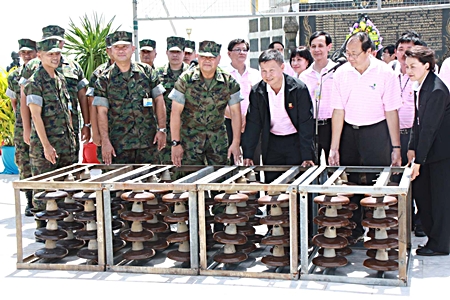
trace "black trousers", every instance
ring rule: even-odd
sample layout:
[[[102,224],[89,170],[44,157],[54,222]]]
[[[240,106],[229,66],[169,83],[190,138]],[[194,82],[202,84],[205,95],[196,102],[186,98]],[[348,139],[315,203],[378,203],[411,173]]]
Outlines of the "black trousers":
[[[231,119],[227,118],[225,118],[225,122],[229,146],[231,145],[233,139],[233,135]],[[260,165],[261,159],[261,139],[260,139],[254,153],[253,160],[254,165]],[[230,158],[230,165],[234,165],[234,159],[232,155]]]
[[[317,161],[319,165],[320,163],[320,159],[322,151],[323,150],[325,154],[325,162],[328,163],[328,159],[330,150],[331,142],[331,136],[332,130],[331,119],[327,119],[325,120],[319,120],[318,123],[318,132],[316,137],[317,141]]]
[[[450,193],[450,158],[440,161],[421,165],[419,175],[412,183],[412,193],[417,205],[424,232],[428,237],[427,247],[437,252],[450,253],[450,201],[449,197]]]
[[[386,120],[375,124],[366,126],[353,126],[345,122],[342,130],[339,153],[340,155],[340,165],[345,166],[389,166],[391,163],[390,151],[391,147],[391,142]],[[348,175],[348,181],[358,184],[373,185],[376,178],[376,173],[365,173],[365,181],[359,172]],[[353,236],[358,236],[364,233],[361,223],[363,216],[363,210],[361,207],[353,212],[353,216],[350,220],[354,221],[357,225],[353,232]],[[356,195],[349,200],[359,205],[363,195]]]

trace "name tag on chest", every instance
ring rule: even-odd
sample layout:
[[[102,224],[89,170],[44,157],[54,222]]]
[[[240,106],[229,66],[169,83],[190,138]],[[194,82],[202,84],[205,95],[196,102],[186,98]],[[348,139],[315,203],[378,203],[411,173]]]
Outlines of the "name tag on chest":
[[[153,105],[153,99],[151,98],[143,98],[143,106],[146,107],[152,107]]]

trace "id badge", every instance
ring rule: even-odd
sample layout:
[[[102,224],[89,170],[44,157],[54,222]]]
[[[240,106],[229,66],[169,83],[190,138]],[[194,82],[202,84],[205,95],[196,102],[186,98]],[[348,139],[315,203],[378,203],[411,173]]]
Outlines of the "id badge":
[[[143,98],[143,106],[146,107],[152,107],[153,105],[153,99],[151,98]]]

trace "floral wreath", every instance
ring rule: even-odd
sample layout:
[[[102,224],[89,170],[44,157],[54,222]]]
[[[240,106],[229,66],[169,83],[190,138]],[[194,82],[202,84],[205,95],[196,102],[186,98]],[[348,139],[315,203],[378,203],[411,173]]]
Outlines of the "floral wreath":
[[[370,19],[366,16],[362,17],[361,17],[359,21],[354,23],[352,27],[349,28],[350,32],[351,33],[346,36],[346,40],[348,40],[350,36],[358,32],[366,32],[369,36],[370,39],[374,42],[376,50],[377,51],[383,48],[381,44],[381,43],[383,39],[381,36],[379,31]]]

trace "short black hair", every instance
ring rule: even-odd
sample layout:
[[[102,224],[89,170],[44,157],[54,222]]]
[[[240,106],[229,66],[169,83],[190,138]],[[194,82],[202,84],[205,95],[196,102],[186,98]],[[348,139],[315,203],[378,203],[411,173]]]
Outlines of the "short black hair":
[[[292,51],[290,55],[290,64],[291,64],[294,57],[298,56],[303,58],[308,61],[308,68],[314,61],[314,60],[308,48],[304,46],[299,46]]]
[[[316,38],[320,36],[325,36],[326,45],[328,46],[328,45],[332,43],[332,39],[330,34],[324,31],[316,31],[310,36],[309,41],[310,46],[312,42],[315,38]]]
[[[420,35],[416,32],[412,30],[408,30],[404,32],[403,32],[401,36],[397,41],[395,45],[395,49],[397,49],[398,48],[400,44],[406,43],[410,43],[411,42],[415,45],[427,46],[425,42],[421,40]]]
[[[434,72],[435,70],[435,65],[436,63],[435,58],[435,54],[433,50],[425,46],[419,45],[414,46],[405,52],[405,56],[418,59],[424,66],[427,63],[429,63],[429,71]]]
[[[346,46],[352,39],[356,39],[359,40],[362,44],[361,46],[363,51],[366,52],[367,52],[368,49],[372,49],[373,47],[373,43],[369,36],[366,32],[357,32],[350,36],[348,40],[347,41]]]
[[[232,51],[235,45],[243,43],[246,45],[246,49],[249,50],[249,43],[247,42],[243,39],[233,39],[233,40],[229,42],[228,47],[228,51]]]
[[[274,49],[266,49],[268,50],[264,50],[260,55],[258,60],[259,64],[273,60],[277,62],[280,65],[284,63],[283,55],[278,51]]]
[[[384,52],[388,51],[389,55],[393,55],[395,53],[395,49],[396,49],[394,44],[390,44],[386,46],[382,49],[382,52]]]
[[[273,42],[269,44],[268,49],[275,49],[274,45],[276,44],[280,44],[283,48],[284,50],[284,46],[282,42],[278,41],[273,41]]]

